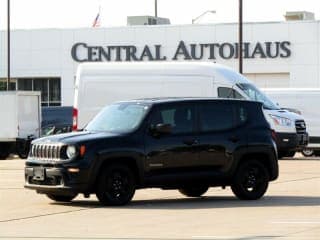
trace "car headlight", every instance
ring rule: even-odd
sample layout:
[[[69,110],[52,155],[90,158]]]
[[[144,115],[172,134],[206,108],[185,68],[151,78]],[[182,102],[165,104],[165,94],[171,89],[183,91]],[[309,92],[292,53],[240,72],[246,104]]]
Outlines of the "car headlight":
[[[291,120],[287,118],[281,117],[274,115],[269,114],[271,115],[269,115],[273,121],[275,125],[286,126],[288,127],[292,125],[292,120]]]
[[[70,159],[74,158],[77,154],[77,150],[75,146],[70,145],[70,146],[67,147],[66,152],[67,157]]]

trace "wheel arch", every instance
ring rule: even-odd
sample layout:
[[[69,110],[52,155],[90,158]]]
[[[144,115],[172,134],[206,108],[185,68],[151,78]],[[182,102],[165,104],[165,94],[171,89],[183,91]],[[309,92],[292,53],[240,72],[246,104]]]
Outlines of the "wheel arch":
[[[239,160],[236,167],[235,172],[240,167],[243,162],[254,160],[258,160],[260,162],[265,166],[267,170],[269,175],[270,181],[275,180],[278,176],[278,165],[273,163],[274,162],[273,160],[268,153],[262,152],[251,152],[243,155]],[[276,160],[275,160],[276,162],[278,161]]]
[[[100,173],[107,167],[113,164],[122,164],[127,166],[131,169],[132,169],[136,182],[137,186],[143,185],[142,180],[143,168],[141,159],[131,154],[113,154],[110,156],[99,156],[98,159],[94,172],[94,178],[91,185],[91,190],[95,190]]]

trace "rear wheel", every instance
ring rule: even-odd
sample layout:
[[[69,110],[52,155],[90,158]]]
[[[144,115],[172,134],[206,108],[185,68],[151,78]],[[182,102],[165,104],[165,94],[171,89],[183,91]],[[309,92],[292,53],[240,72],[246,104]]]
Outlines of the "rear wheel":
[[[268,171],[265,166],[256,160],[252,160],[245,162],[241,163],[237,171],[232,183],[231,188],[233,192],[239,199],[246,200],[255,200],[261,198],[265,193],[268,187],[269,177]]]
[[[310,157],[314,155],[314,151],[311,149],[303,149],[302,152],[303,156],[308,157]]]
[[[10,154],[10,144],[4,143],[0,143],[0,160],[5,160]]]
[[[295,155],[295,151],[279,151],[278,154],[278,158],[280,159],[284,157],[293,157]]]
[[[315,156],[320,156],[320,151],[314,151]]]
[[[124,205],[131,201],[134,195],[135,191],[135,178],[133,173],[131,169],[125,165],[121,164],[113,164],[104,169],[99,176],[96,194],[100,202],[104,205]]]
[[[293,157],[294,156],[296,152],[294,151],[288,151],[285,156],[286,157]]]
[[[69,202],[73,200],[77,195],[78,194],[66,195],[62,195],[50,194],[46,194],[48,198],[54,201],[59,202]]]
[[[199,197],[203,195],[203,194],[207,192],[208,188],[208,186],[191,186],[193,187],[188,187],[180,189],[179,190],[180,193],[186,196],[191,197]]]
[[[20,158],[22,159],[26,159],[28,156],[30,148],[30,141],[20,141],[18,142],[17,143],[17,147],[16,145],[17,152]]]

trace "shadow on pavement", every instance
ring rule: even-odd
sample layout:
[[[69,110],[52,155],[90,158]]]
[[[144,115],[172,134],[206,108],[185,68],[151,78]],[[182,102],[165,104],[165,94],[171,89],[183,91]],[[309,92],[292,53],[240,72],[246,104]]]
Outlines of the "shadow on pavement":
[[[273,207],[296,206],[320,206],[320,197],[300,196],[266,196],[259,200],[247,201],[239,200],[235,197],[229,196],[224,197],[222,196],[218,196],[206,197],[207,196],[199,198],[157,199],[139,200],[134,200],[129,204],[124,206],[114,207],[111,208],[130,209],[195,209],[218,208],[235,208],[244,207],[248,208],[253,207]],[[51,203],[57,205],[67,205],[71,207],[84,207],[88,208],[101,207],[105,207],[100,205],[98,201],[76,200],[71,203]]]

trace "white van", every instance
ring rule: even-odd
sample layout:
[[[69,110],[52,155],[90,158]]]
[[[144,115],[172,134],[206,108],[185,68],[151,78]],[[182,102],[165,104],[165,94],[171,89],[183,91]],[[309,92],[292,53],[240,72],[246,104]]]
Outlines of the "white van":
[[[308,156],[317,155],[315,156],[320,156],[320,113],[318,104],[320,100],[320,88],[271,88],[267,89],[262,89],[265,93],[281,106],[291,111],[296,112],[304,116],[308,130],[309,138],[309,142],[306,148],[302,150],[303,155]]]
[[[242,75],[227,67],[215,63],[195,62],[137,62],[103,63],[84,63],[79,65],[76,78],[74,106],[73,121],[73,130],[82,129],[90,120],[94,116],[106,105],[115,101],[126,100],[141,98],[164,97],[207,97],[240,98],[258,101],[263,103],[265,115],[275,133],[279,153],[279,157],[288,156],[293,156],[296,150],[304,148],[307,143],[307,136],[306,129],[300,129],[305,124],[302,116],[281,109],[266,96],[250,81]],[[297,133],[297,123],[300,131]]]

